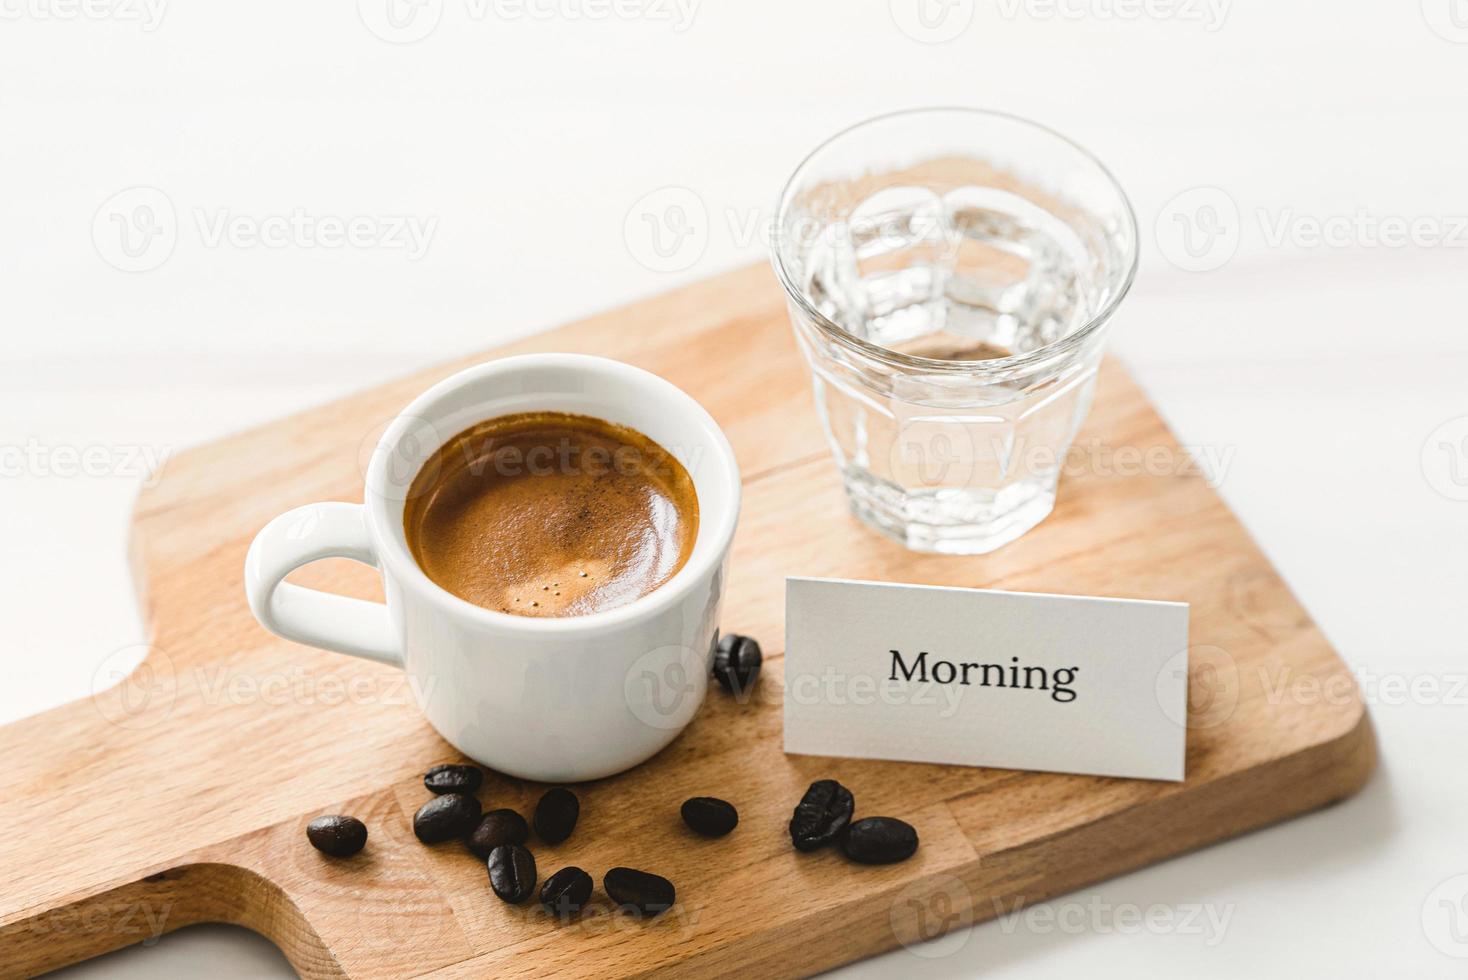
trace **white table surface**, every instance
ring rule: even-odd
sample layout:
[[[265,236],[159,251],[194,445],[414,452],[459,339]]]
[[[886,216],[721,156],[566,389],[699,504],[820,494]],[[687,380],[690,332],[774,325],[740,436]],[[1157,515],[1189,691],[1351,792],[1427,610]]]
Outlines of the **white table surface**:
[[[1018,917],[849,967],[843,975],[1462,976],[1468,944],[1468,856],[1464,849],[1468,503],[1468,421],[1468,384],[1468,186],[1468,11],[1462,1],[1149,0],[928,0],[926,29],[913,0],[806,3],[692,0],[690,21],[662,0],[620,0],[628,20],[570,0],[429,0],[406,31],[439,23],[416,43],[386,43],[382,0],[353,3],[4,0],[0,8],[0,532],[0,615],[11,641],[0,677],[0,721],[87,695],[99,663],[141,639],[123,552],[129,509],[142,477],[132,455],[175,451],[425,366],[764,256],[759,228],[786,173],[816,140],[866,115],[918,104],[974,104],[1013,110],[1067,131],[1110,163],[1132,194],[1145,233],[1143,271],[1117,325],[1114,343],[1185,442],[1230,453],[1220,488],[1366,686],[1383,755],[1380,773],[1361,795],[1337,807],[1051,901],[1056,921]],[[240,930],[205,926],[71,969],[72,977],[289,976],[289,965],[266,941]],[[247,222],[299,210],[315,218],[437,219],[423,256],[398,248],[250,242]],[[695,237],[661,271],[640,231],[639,200],[668,185],[692,190]],[[171,255],[154,238],[127,273],[114,220],[157,196],[112,196],[139,185],[163,192],[177,228]],[[90,449],[92,475],[67,474],[70,452]],[[1392,224],[1413,227],[1416,242],[1395,242]],[[1191,219],[1195,257],[1177,236]],[[1312,221],[1340,233],[1319,242]]]

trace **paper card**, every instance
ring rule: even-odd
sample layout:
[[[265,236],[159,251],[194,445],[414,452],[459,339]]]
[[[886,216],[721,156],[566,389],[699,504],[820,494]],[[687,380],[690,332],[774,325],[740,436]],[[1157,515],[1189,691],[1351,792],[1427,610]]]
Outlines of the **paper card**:
[[[787,753],[897,760],[1168,780],[1183,780],[1186,726],[1188,606],[1183,603],[789,577],[787,587],[784,716],[784,746]]]

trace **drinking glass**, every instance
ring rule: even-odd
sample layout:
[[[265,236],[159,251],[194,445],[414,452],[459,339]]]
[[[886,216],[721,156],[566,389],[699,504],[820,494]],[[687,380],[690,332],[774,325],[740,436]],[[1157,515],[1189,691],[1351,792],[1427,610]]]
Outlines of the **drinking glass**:
[[[778,205],[772,260],[786,293],[797,342],[810,366],[817,407],[855,516],[914,550],[961,554],[985,554],[1022,535],[1051,512],[1066,454],[1091,401],[1107,326],[1135,276],[1138,252],[1135,216],[1123,191],[1101,162],[1062,135],[1016,116],[970,109],[934,108],[885,115],[846,129],[815,149],[790,177]]]

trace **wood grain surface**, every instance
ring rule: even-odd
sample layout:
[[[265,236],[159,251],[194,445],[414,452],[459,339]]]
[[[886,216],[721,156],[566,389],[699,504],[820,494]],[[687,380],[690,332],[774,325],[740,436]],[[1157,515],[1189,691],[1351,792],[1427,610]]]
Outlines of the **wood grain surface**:
[[[137,584],[152,638],[144,666],[117,685],[100,653],[95,696],[0,728],[0,869],[0,977],[32,975],[197,922],[236,923],[268,936],[306,977],[621,975],[806,974],[962,926],[1337,800],[1359,789],[1375,765],[1374,737],[1351,675],[1219,496],[1189,467],[1081,466],[1063,481],[1056,512],[1022,540],[986,557],[913,555],[848,517],[772,274],[754,266],[479,355],[177,455],[137,504],[131,545]],[[292,644],[265,633],[248,614],[240,576],[251,536],[278,512],[315,500],[361,500],[362,466],[383,425],[428,383],[489,356],[536,350],[584,351],[616,357],[660,373],[700,399],[730,435],[746,480],[723,628],[759,637],[768,658],[758,690],[744,705],[716,689],[690,728],[657,758],[627,774],[579,787],[583,819],[568,842],[535,848],[542,874],[573,863],[599,876],[614,864],[654,869],[678,883],[679,906],[649,923],[612,912],[604,895],[580,920],[562,925],[533,907],[510,908],[491,895],[483,866],[456,844],[422,847],[409,829],[428,766],[458,758],[420,716],[402,676],[392,669]],[[785,756],[781,749],[783,578],[794,574],[1189,601],[1192,666],[1186,781],[1180,784],[903,763]],[[827,775],[853,788],[861,813],[903,815],[920,829],[923,847],[908,863],[880,868],[854,866],[832,851],[803,855],[790,848],[784,824],[806,784]],[[1175,439],[1122,367],[1109,361],[1079,445],[1097,461],[1153,450],[1181,459]],[[304,824],[329,811],[359,814],[371,829],[367,850],[344,862],[323,858],[306,844]],[[703,793],[735,801],[742,821],[731,838],[705,842],[682,828],[677,805]],[[382,594],[373,570],[336,559],[306,568],[292,580],[372,599]],[[491,774],[480,794],[487,807],[528,809],[543,788]],[[1281,697],[1304,679],[1345,697]]]

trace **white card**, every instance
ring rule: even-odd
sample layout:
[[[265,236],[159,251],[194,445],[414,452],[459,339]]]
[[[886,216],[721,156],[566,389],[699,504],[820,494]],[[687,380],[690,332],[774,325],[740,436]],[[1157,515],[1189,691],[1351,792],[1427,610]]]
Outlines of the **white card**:
[[[784,746],[787,753],[883,759],[1170,780],[1183,779],[1186,729],[1188,605],[1182,603],[789,577],[787,587],[784,713]]]

